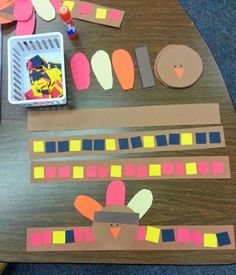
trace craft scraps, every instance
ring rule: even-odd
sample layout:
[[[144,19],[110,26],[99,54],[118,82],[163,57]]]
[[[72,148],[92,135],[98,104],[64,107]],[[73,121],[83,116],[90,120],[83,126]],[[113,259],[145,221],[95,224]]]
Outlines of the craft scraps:
[[[226,156],[203,156],[187,157],[174,157],[152,158],[117,159],[105,160],[89,160],[67,161],[53,161],[47,162],[41,161],[35,162],[31,162],[31,180],[33,183],[54,182],[65,182],[94,181],[118,179],[137,180],[146,180],[183,179],[188,179],[231,178],[229,162],[229,158]],[[56,151],[55,143],[47,143],[47,150]],[[85,145],[89,147],[91,145],[88,141]]]
[[[217,125],[221,124],[219,108],[219,104],[210,103],[208,104],[193,104],[171,105],[150,106],[117,108],[94,109],[72,110],[63,110],[39,112],[35,111],[28,111],[28,131],[43,131],[66,130],[102,129],[111,128],[133,127],[162,126],[185,125]]]
[[[154,71],[157,79],[161,81],[165,85],[171,88],[186,88],[194,84],[198,80],[202,73],[203,69],[203,64],[201,58],[198,53],[189,47],[185,45],[169,45],[164,48],[161,51],[157,56],[155,62],[154,67]]]
[[[103,88],[104,90],[108,90],[112,89],[113,85],[113,77],[111,63],[109,55],[104,51],[103,50],[99,50],[92,56],[91,61],[91,65],[94,73],[98,81]]]
[[[67,4],[72,9],[71,12],[73,18],[95,23],[109,26],[113,27],[120,28],[124,15],[125,12],[121,10],[109,8],[99,5],[94,4],[89,2],[81,1],[75,1],[74,3],[70,3],[73,1],[66,1],[63,3],[67,2],[66,6]]]
[[[19,21],[27,21],[32,17],[33,11],[33,6],[31,0],[15,0],[14,10],[13,14],[16,20]]]
[[[153,75],[150,61],[149,57],[148,48],[146,47],[139,47],[141,48],[136,48],[135,51],[136,56],[139,70],[143,88],[149,88],[155,86],[155,83]]]
[[[70,65],[73,78],[75,84],[78,91],[87,90],[90,84],[90,66],[89,62],[87,58],[83,53],[79,52],[77,52],[77,53],[73,55],[70,61]]]
[[[109,185],[106,191],[106,201],[104,206],[89,196],[84,195],[80,195],[75,198],[74,206],[78,212],[92,222],[92,226],[80,227],[27,228],[26,247],[27,251],[54,251],[111,250],[212,250],[235,249],[234,230],[233,226],[228,225],[208,226],[150,226],[139,225],[139,221],[148,211],[151,207],[153,202],[153,196],[151,191],[147,189],[141,189],[126,205],[126,189],[125,184],[121,181],[112,181]]]
[[[53,21],[51,20],[55,19],[56,13],[54,8],[52,4],[49,0],[31,0],[34,7],[36,11],[41,18],[46,21]]]
[[[225,147],[224,131],[222,126],[217,126],[215,127],[195,128],[179,129],[156,131],[131,132],[102,135],[70,136],[71,137],[54,137],[31,139],[29,143],[30,158],[41,158],[66,157],[95,154],[110,154],[133,153],[164,151],[190,150],[197,149],[216,148]],[[52,143],[55,150],[52,150]]]
[[[25,98],[28,100],[51,98],[60,98],[63,94],[62,83],[62,79],[61,64],[54,62],[48,62],[43,58],[38,55],[36,55],[28,61],[26,65],[29,72],[30,83],[32,88],[24,94]]]
[[[112,62],[115,73],[118,79],[123,90],[129,90],[133,88],[134,84],[134,66],[132,58],[129,52],[123,49],[117,49],[119,50],[115,50],[112,54]]]

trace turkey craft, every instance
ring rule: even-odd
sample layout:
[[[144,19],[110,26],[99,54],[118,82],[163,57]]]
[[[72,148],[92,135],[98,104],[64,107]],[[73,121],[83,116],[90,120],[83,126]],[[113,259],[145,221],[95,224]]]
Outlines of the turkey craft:
[[[125,184],[121,181],[112,181],[108,187],[106,193],[106,206],[103,206],[93,199],[87,196],[81,195],[75,199],[74,205],[81,214],[93,222],[92,226],[94,238],[100,245],[115,249],[124,249],[131,246],[134,241],[135,243],[139,225],[139,219],[141,219],[152,205],[153,197],[151,191],[146,189],[141,190],[131,199],[127,205],[125,205]]]

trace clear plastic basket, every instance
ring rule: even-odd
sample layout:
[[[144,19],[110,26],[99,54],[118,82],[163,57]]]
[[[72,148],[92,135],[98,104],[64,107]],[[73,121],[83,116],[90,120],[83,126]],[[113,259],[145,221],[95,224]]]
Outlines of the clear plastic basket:
[[[16,104],[20,105],[24,107],[32,107],[54,105],[62,105],[67,103],[66,94],[65,71],[64,58],[64,52],[63,37],[61,33],[57,32],[53,32],[51,33],[47,33],[34,35],[24,36],[16,36],[9,38],[8,43],[8,99],[11,104]],[[30,89],[29,75],[27,69],[26,64],[29,59],[33,57],[37,54],[45,58],[49,61],[55,60],[61,63],[62,75],[63,96],[59,98],[41,99],[29,100],[25,100],[24,95],[25,92]]]

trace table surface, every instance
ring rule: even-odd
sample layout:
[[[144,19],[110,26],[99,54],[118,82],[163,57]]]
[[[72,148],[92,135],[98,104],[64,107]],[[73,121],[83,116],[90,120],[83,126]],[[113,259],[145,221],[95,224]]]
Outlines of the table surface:
[[[65,34],[64,28],[58,18],[54,21],[49,23],[43,22],[38,17],[36,32],[60,31],[64,34],[67,87],[69,102],[69,108],[92,108],[194,103],[202,103],[219,102],[220,106],[222,122],[225,132],[227,147],[222,149],[218,149],[181,152],[137,154],[136,157],[167,156],[230,155],[232,179],[194,180],[174,180],[126,182],[127,190],[127,201],[140,189],[146,187],[152,190],[154,197],[153,205],[146,215],[141,219],[141,224],[166,225],[219,225],[228,224],[232,225],[236,223],[236,151],[235,147],[236,127],[236,117],[226,88],[219,70],[210,52],[195,27],[182,8],[176,0],[146,0],[126,1],[96,0],[96,3],[126,10],[121,29],[117,29],[81,21],[74,22],[78,28],[80,39],[75,41],[70,41]],[[4,33],[2,121],[0,128],[0,186],[1,190],[0,205],[0,261],[13,262],[65,262],[100,263],[126,263],[193,264],[198,263],[209,264],[232,263],[236,262],[236,251],[140,251],[136,252],[124,251],[80,252],[26,252],[26,245],[25,240],[27,227],[48,227],[90,225],[89,221],[82,217],[73,207],[74,198],[80,194],[86,194],[93,197],[103,203],[108,182],[98,182],[79,184],[58,183],[37,185],[30,183],[30,164],[27,143],[29,137],[57,135],[65,135],[65,132],[55,133],[28,133],[26,129],[26,110],[9,104],[7,100],[7,50],[6,43],[9,36],[14,35],[15,25],[4,27]],[[100,87],[93,74],[91,86],[89,91],[82,93],[77,92],[73,83],[69,66],[69,61],[72,54],[79,50],[85,52],[90,58],[95,51],[102,49],[109,53],[118,48],[125,48],[131,52],[135,63],[134,49],[140,46],[148,46],[152,65],[157,54],[165,45],[172,44],[186,44],[193,48],[201,55],[204,65],[204,71],[200,80],[192,87],[181,90],[176,90],[165,87],[156,80],[156,86],[148,90],[142,88],[137,66],[135,66],[136,76],[134,89],[128,93],[122,91],[116,78],[113,91],[103,91]],[[96,131],[89,131],[92,135]],[[147,129],[159,129],[157,127]]]

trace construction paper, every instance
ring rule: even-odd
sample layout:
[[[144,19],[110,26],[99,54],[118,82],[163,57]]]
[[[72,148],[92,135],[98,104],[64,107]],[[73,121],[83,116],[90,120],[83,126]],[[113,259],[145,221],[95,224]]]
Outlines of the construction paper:
[[[68,7],[69,11],[73,11],[72,10],[74,6],[74,3],[76,2],[73,1],[64,1],[63,4],[64,6]]]
[[[98,129],[130,127],[163,126],[180,125],[221,125],[219,108],[219,104],[209,103],[211,104],[196,104],[170,105],[152,106],[134,107],[116,108],[94,109],[70,110],[42,111],[28,111],[28,131],[43,131],[66,130],[73,130]]]
[[[33,10],[33,6],[31,0],[15,0],[14,10],[13,15],[17,21],[28,21],[32,16]]]
[[[99,50],[92,56],[91,61],[91,65],[94,73],[98,81],[105,91],[106,90],[112,89],[113,85],[113,79],[111,63],[109,55],[104,51],[103,50]]]
[[[147,213],[151,206],[153,201],[152,192],[146,189],[142,189],[137,192],[126,206],[125,204],[125,184],[121,181],[113,181],[108,185],[106,193],[105,206],[103,206],[98,202],[92,198],[85,195],[80,195],[75,198],[74,205],[78,212],[92,222],[92,226],[80,227],[48,228],[31,228],[27,229],[27,237],[26,239],[27,251],[31,251],[96,250],[178,250],[235,249],[233,226],[156,226],[152,225],[146,226],[143,225],[139,226],[139,220]],[[117,196],[115,191],[121,192],[122,201],[117,200]]]
[[[201,156],[191,157],[187,156],[185,157],[145,158],[123,159],[101,160],[89,160],[67,161],[51,161],[49,162],[39,161],[31,163],[31,180],[33,183],[50,182],[63,182],[98,181],[102,178],[108,180],[112,179],[117,180],[125,179],[130,180],[141,180],[146,179],[150,180],[177,179],[196,179],[219,178],[231,178],[229,162],[229,158],[225,156]],[[46,177],[46,172],[48,167],[56,169],[56,177]],[[199,168],[199,163],[203,163],[207,163],[209,171],[208,173],[203,173]],[[96,176],[92,177],[87,175],[87,169],[89,168],[93,167],[94,171],[93,172]],[[147,167],[147,172],[139,174],[137,171],[141,167]],[[165,172],[167,162],[171,172]]]
[[[62,5],[62,4],[61,0],[50,0],[51,3],[56,11],[60,11],[59,10]],[[63,4],[64,6],[64,3]]]
[[[119,234],[115,240],[116,244],[107,241],[107,246],[101,243],[99,239],[97,241],[93,227],[65,227],[31,228],[27,228],[26,245],[26,250],[31,252],[36,251],[86,251],[125,250],[141,250],[145,251],[152,250],[210,250],[235,250],[234,225],[218,225],[196,226],[189,226],[185,225],[181,226],[166,226],[150,225],[146,226],[142,226],[139,226],[135,237],[135,240],[130,243],[128,247],[123,244],[119,246],[117,243],[120,242]],[[47,232],[52,235],[55,239],[49,237],[48,242],[44,243],[44,232]],[[180,239],[179,234],[179,230],[183,230],[190,233]],[[171,236],[166,236],[167,238],[163,242],[162,234],[166,235],[166,231],[172,232]],[[168,241],[168,237],[172,237],[173,241]],[[70,233],[70,241],[68,241],[68,233]],[[126,227],[133,225],[126,224]]]
[[[123,49],[117,49],[119,50],[115,50],[112,54],[112,62],[115,73],[118,79],[123,90],[129,90],[133,88],[134,84],[134,66],[132,58],[129,52]]]
[[[157,55],[154,66],[154,71],[157,77],[161,82],[170,87],[177,88],[185,88],[190,86],[194,84],[198,80],[201,75],[203,68],[203,64],[201,58],[198,53],[189,47],[185,45],[168,45]]]
[[[78,1],[74,2],[73,8],[71,12],[73,18],[95,23],[109,26],[113,27],[120,28],[125,12],[121,10],[118,10],[110,8],[84,1]],[[63,3],[67,2],[69,1],[66,1]]]
[[[217,126],[213,127],[195,128],[180,129],[176,129],[153,131],[130,132],[102,135],[71,136],[69,137],[54,137],[31,139],[29,142],[29,150],[31,158],[71,157],[71,156],[103,154],[128,153],[135,153],[148,152],[163,151],[196,150],[210,148],[218,148],[225,147],[225,141],[223,127],[221,126]],[[209,136],[212,131],[219,133],[220,143],[211,143]],[[202,144],[197,144],[197,134],[200,132],[206,134],[206,143]],[[174,141],[173,136],[181,137],[181,141],[176,139]],[[189,137],[191,137],[191,142],[189,142]]]
[[[36,19],[35,12],[34,10],[29,20],[27,21],[17,21],[16,28],[16,35],[30,35],[34,33]]]
[[[152,192],[151,191],[146,189],[143,189],[137,193],[130,201],[127,205],[127,207],[128,207],[136,213],[139,214],[139,219],[141,219],[149,209],[151,207],[153,200]]]
[[[37,13],[42,19],[46,21],[50,21],[54,19],[56,15],[55,10],[53,6],[49,0],[31,0],[34,7]]]
[[[143,88],[149,88],[155,86],[155,83],[153,75],[150,61],[149,57],[148,48],[146,47],[139,47],[141,48],[136,48],[135,51],[136,56],[139,70]]]
[[[79,52],[77,52],[77,53],[73,55],[70,61],[71,70],[74,82],[78,91],[84,90],[88,89],[88,88],[90,84],[90,66],[89,62],[87,58],[83,53]]]

